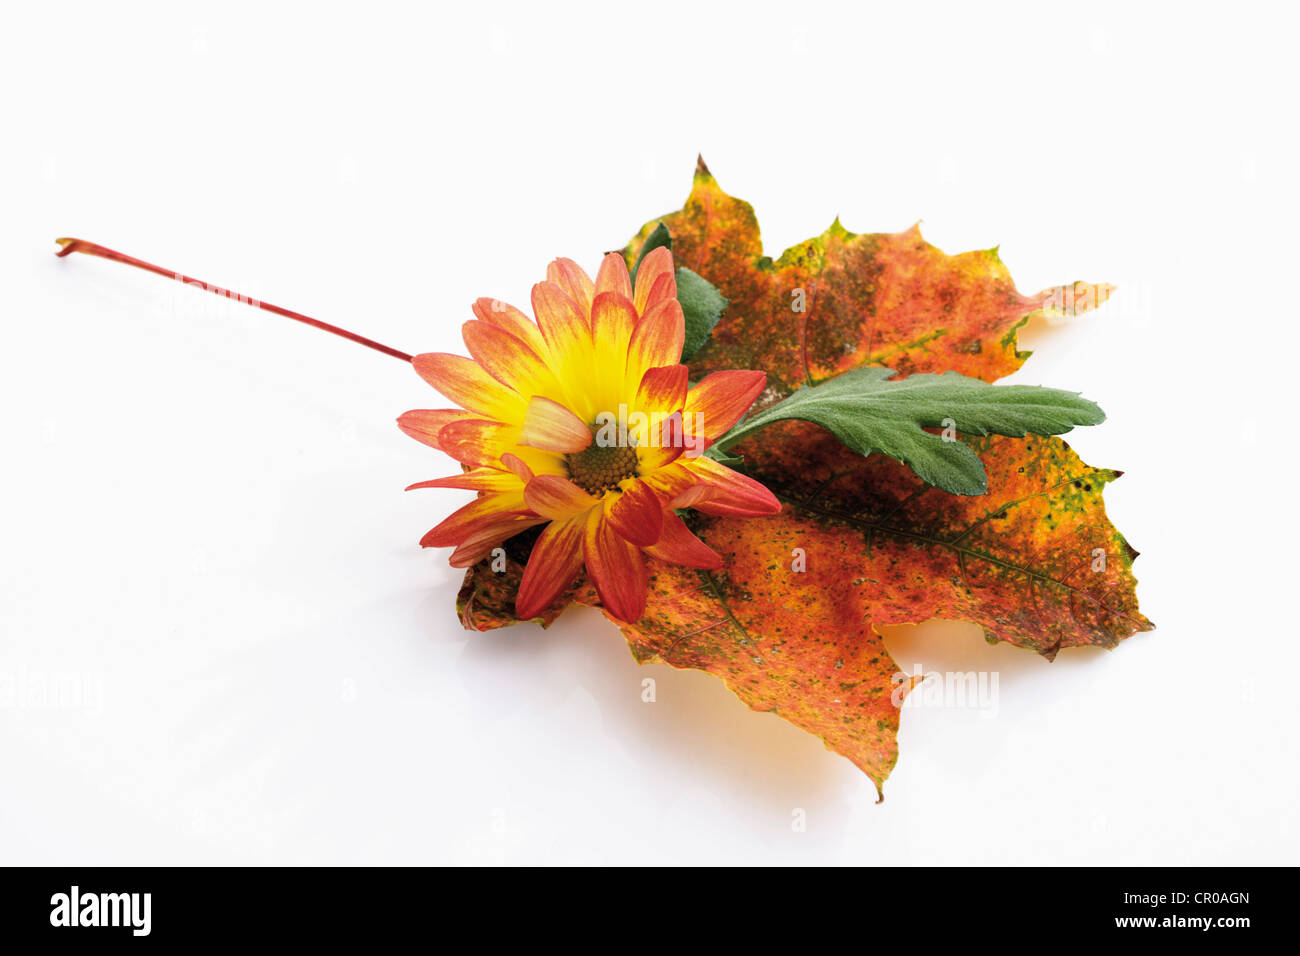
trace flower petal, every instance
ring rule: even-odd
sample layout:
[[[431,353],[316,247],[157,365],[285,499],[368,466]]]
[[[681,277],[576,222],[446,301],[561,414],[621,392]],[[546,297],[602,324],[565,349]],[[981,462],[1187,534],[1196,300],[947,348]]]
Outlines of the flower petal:
[[[592,301],[602,293],[611,292],[619,294],[631,303],[633,296],[633,292],[626,263],[621,253],[611,252],[604,257],[599,268],[595,282],[595,294]]]
[[[503,453],[501,464],[524,478],[524,470],[530,473],[525,480],[531,480],[532,475],[545,474],[567,475],[565,456],[544,450],[516,444],[511,448],[509,453]],[[522,464],[512,467],[505,462],[508,456],[516,459]]]
[[[505,449],[513,446],[513,428],[499,422],[476,419],[465,419],[452,422],[445,426],[438,435],[443,451],[462,463],[470,465],[495,465]]]
[[[677,300],[677,289],[674,275],[670,273],[658,277],[651,289],[647,298],[644,308],[639,311],[643,314],[661,302],[670,299]]]
[[[500,300],[482,297],[473,304],[472,309],[477,318],[496,326],[524,341],[538,355],[545,355],[545,344],[538,326],[523,312],[511,305]]]
[[[630,339],[627,357],[626,369],[634,389],[648,369],[672,365],[680,362],[684,345],[684,319],[682,309],[677,300],[673,298],[661,302],[645,313],[637,323]]]
[[[511,453],[506,453],[501,456],[501,462],[503,466],[518,477],[525,484],[534,477],[534,473],[531,467],[518,456]]]
[[[558,258],[547,267],[547,280],[555,284],[569,296],[584,314],[589,314],[595,291],[593,281],[580,266],[570,258]]]
[[[441,547],[458,545],[478,532],[516,518],[534,517],[523,504],[521,494],[487,494],[472,501],[454,512],[424,535],[419,544],[423,547]]]
[[[546,390],[557,391],[558,387],[554,374],[538,353],[534,352],[523,340],[493,324],[478,319],[464,323],[461,334],[472,356],[493,378],[522,395],[527,396]]]
[[[453,402],[483,417],[496,420],[511,420],[521,416],[524,400],[518,393],[494,379],[485,369],[472,359],[448,353],[424,353],[413,357],[412,364],[416,372],[427,382]]]
[[[685,411],[693,414],[693,433],[710,441],[725,433],[745,413],[765,387],[766,373],[761,371],[727,370],[712,373],[688,392],[684,406]]]
[[[686,398],[689,375],[688,366],[681,364],[672,364],[663,366],[648,368],[641,377],[636,396],[636,408],[647,412],[656,411],[675,411],[681,409]]]
[[[534,544],[516,596],[515,610],[517,619],[528,620],[537,617],[575,579],[582,567],[583,559],[583,536],[587,519],[580,515],[572,518],[550,522]]]
[[[722,558],[690,531],[680,517],[671,511],[666,511],[663,517],[663,526],[660,538],[654,545],[647,547],[646,551],[653,557],[673,564],[700,569],[717,569],[722,567]]]
[[[510,472],[492,468],[481,467],[455,475],[416,483],[409,486],[404,490],[435,488],[450,488],[480,491],[498,491],[523,490],[520,477]]]
[[[603,514],[603,509],[593,509],[588,516],[583,539],[583,554],[588,573],[606,611],[617,620],[627,623],[636,622],[642,615],[646,605],[647,575],[641,550],[616,533]]]
[[[413,410],[403,413],[397,420],[397,425],[406,435],[440,451],[444,450],[437,437],[444,426],[454,421],[474,418],[473,413],[459,409],[425,409]]]
[[[614,292],[599,292],[593,302],[592,313],[592,337],[598,349],[609,345],[608,351],[615,353],[622,364],[633,332],[639,322],[630,298]]]
[[[658,443],[637,446],[638,468],[640,475],[648,475],[671,464],[684,454],[685,448],[684,444],[672,444],[679,441],[681,426],[679,413],[673,415],[660,423]]]
[[[526,485],[523,494],[524,502],[532,511],[551,519],[564,519],[589,511],[601,502],[568,479],[558,475],[538,475]]]
[[[533,287],[532,302],[547,348],[547,362],[562,388],[554,395],[585,419],[594,420],[596,409],[585,387],[585,377],[590,375],[593,364],[593,348],[589,313],[583,310],[554,282],[542,282]]]
[[[519,444],[565,454],[580,452],[591,444],[593,437],[592,430],[584,421],[562,404],[541,396],[534,395],[530,400],[518,440]]]
[[[595,296],[592,311],[592,330],[593,352],[590,366],[575,373],[584,381],[584,391],[591,397],[596,411],[614,411],[628,399],[626,372],[630,339],[637,323],[637,316],[630,299],[616,292],[604,291]]]
[[[668,508],[686,507],[696,499],[697,495],[693,491],[700,486],[700,476],[688,468],[680,460],[644,475],[640,480],[651,487]]]
[[[616,532],[626,540],[640,547],[646,547],[653,544],[659,539],[663,525],[664,505],[649,485],[638,480],[630,482],[607,510],[607,520]]]
[[[701,512],[718,515],[751,516],[774,514],[781,511],[781,504],[767,488],[755,480],[732,470],[708,457],[703,457],[684,459],[664,471],[679,467],[694,473],[708,493],[689,506]]]
[[[649,415],[649,437],[637,450],[641,473],[646,474],[669,464],[684,453],[686,446],[685,424],[680,410],[685,398],[689,371],[685,365],[670,365],[646,370],[637,389],[635,407]]]
[[[590,326],[587,311],[580,308],[570,296],[556,283],[547,281],[535,284],[532,291],[532,302],[541,332],[552,355],[562,357],[580,345],[590,341]]]
[[[638,266],[633,299],[638,315],[645,315],[651,306],[665,298],[676,298],[676,290],[672,251],[664,245],[648,253]],[[664,277],[668,279],[671,286],[665,285],[656,290],[656,281]],[[660,297],[652,301],[652,290]],[[665,297],[664,292],[671,287],[671,292]]]
[[[449,557],[449,565],[456,568],[467,568],[479,562],[505,541],[529,527],[542,523],[543,519],[532,515],[507,517],[497,522],[479,527],[458,544]]]

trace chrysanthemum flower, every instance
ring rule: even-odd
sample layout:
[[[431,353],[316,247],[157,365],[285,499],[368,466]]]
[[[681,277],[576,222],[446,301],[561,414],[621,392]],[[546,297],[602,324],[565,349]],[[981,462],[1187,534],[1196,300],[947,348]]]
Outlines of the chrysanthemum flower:
[[[516,598],[516,615],[523,620],[538,616],[586,568],[605,609],[620,621],[633,622],[644,612],[648,584],[644,555],[693,568],[720,568],[721,558],[689,531],[674,509],[689,507],[715,515],[764,515],[781,510],[769,490],[701,453],[745,413],[766,384],[763,371],[717,371],[688,389],[688,368],[680,363],[685,321],[678,301],[671,252],[661,247],[643,258],[633,286],[621,254],[606,255],[594,282],[573,260],[557,259],[531,293],[536,322],[517,309],[486,297],[474,303],[476,319],[463,325],[463,338],[472,358],[443,353],[418,354],[412,361],[417,373],[460,408],[408,411],[397,422],[407,434],[453,457],[465,467],[462,474],[418,483],[411,488],[445,487],[477,490],[478,497],[433,528],[420,542],[425,547],[453,546],[451,565],[470,567],[519,531],[545,523],[533,547]]]

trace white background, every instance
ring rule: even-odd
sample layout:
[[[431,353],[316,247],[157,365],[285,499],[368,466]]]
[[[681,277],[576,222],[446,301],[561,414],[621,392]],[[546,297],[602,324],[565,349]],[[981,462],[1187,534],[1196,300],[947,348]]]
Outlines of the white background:
[[[603,4],[298,6],[224,3],[206,8],[70,3],[9,5],[0,45],[3,468],[0,473],[0,863],[456,862],[1155,863],[1297,862],[1296,377],[1297,147],[1293,13],[1281,4],[1023,6]],[[452,609],[460,575],[417,539],[468,493],[401,491],[452,466],[393,427],[400,411],[444,404],[401,363],[307,328],[96,259],[55,259],[55,236],[79,235],[360,331],[408,351],[452,350],[477,295],[523,303],[551,257],[568,254],[587,265],[686,196],[697,151],[729,192],[754,202],[772,255],[841,218],[852,231],[899,231],[921,218],[925,237],[950,253],[997,244],[1023,292],[1084,278],[1121,287],[1106,308],[1065,328],[1033,327],[1021,341],[1038,353],[1013,380],[1085,390],[1111,418],[1069,438],[1087,462],[1127,472],[1105,492],[1108,513],[1138,550],[1141,606],[1159,627],[1110,652],[1064,651],[1053,665],[953,625],[903,630],[888,645],[904,667],[999,672],[997,716],[970,710],[908,710],[883,806],[858,770],[776,716],[751,713],[710,676],[635,665],[615,629],[593,612],[570,611],[555,627],[463,633]],[[641,702],[644,676],[658,680],[656,703]]]

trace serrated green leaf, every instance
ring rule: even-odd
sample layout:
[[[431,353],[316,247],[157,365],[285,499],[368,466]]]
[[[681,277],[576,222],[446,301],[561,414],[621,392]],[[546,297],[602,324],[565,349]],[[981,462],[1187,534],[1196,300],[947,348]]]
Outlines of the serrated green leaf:
[[[998,386],[952,372],[915,375],[892,382],[894,370],[876,367],[852,370],[820,384],[805,387],[742,423],[720,439],[716,446],[724,449],[776,421],[798,419],[813,422],[835,434],[847,447],[865,456],[878,451],[907,464],[922,479],[951,493],[967,495],[982,494],[988,489],[982,462],[968,446],[955,438],[955,432],[984,436],[990,434],[1021,437],[1027,434],[1058,435],[1078,425],[1099,424],[1106,416],[1096,404],[1073,392],[1032,386]],[[924,428],[943,428],[944,434],[935,435]]]
[[[685,336],[681,362],[689,360],[708,340],[728,302],[715,286],[688,268],[679,267],[676,273],[677,297],[685,316]]]

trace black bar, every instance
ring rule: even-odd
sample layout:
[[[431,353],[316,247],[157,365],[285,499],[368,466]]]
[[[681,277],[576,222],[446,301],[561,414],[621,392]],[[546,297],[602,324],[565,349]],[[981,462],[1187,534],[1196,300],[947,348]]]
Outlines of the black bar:
[[[777,873],[675,869],[668,873],[630,868],[602,878],[583,872],[540,876],[529,872],[441,872],[423,869],[135,868],[12,868],[0,870],[0,925],[6,945],[19,942],[149,945],[146,940],[209,944],[271,941],[396,944],[415,936],[432,946],[466,936],[495,944],[512,931],[534,934],[532,946],[545,945],[548,937],[582,939],[598,927],[622,926],[609,940],[687,932],[686,920],[711,934],[770,937],[778,928],[828,942],[846,933],[888,948],[951,941],[990,944],[1127,938],[1142,944],[1206,939],[1232,946],[1256,928],[1282,930],[1296,875],[1289,869],[1186,868],[1116,869],[790,869]],[[81,905],[77,921],[111,922],[116,914],[117,926],[72,926],[68,918],[74,885]],[[148,922],[142,919],[148,893]]]

